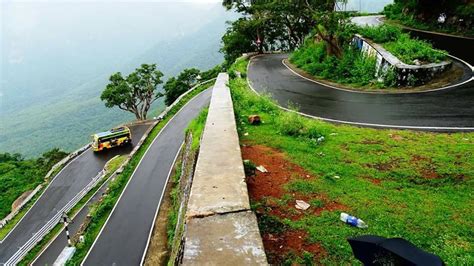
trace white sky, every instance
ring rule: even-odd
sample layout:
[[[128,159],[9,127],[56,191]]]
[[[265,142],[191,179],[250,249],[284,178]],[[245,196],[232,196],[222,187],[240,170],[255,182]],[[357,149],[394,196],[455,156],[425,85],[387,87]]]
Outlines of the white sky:
[[[129,3],[138,2],[179,2],[200,3],[215,3],[222,2],[222,0],[0,0],[1,3],[8,3],[29,2],[131,2]]]

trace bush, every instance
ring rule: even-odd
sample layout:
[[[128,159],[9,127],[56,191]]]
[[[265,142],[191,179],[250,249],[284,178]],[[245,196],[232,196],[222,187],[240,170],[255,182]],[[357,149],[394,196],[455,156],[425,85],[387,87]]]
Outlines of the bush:
[[[377,43],[382,43],[396,41],[402,34],[402,32],[400,28],[395,26],[384,24],[383,25],[376,27],[359,27],[358,30],[359,34],[363,36],[372,40]]]
[[[386,49],[405,63],[409,64],[413,64],[413,61],[417,59],[423,62],[439,62],[446,59],[447,52],[440,50],[433,49],[431,44],[417,39],[411,39],[408,34],[402,34],[397,41],[389,42],[384,44],[384,48]]]
[[[315,42],[306,42],[304,46],[294,52],[290,57],[290,61],[298,67],[312,75],[346,84],[367,85],[374,82],[376,61],[375,58],[365,56],[358,50],[349,45],[345,47],[343,57],[339,59],[333,56],[327,56],[324,42],[313,43]]]

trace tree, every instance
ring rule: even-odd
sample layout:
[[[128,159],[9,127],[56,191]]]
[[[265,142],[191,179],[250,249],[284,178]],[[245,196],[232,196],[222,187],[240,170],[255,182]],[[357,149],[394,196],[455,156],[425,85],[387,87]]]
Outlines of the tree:
[[[166,96],[165,100],[165,104],[168,105],[172,104],[179,96],[188,90],[195,85],[196,85],[199,79],[200,71],[194,67],[190,69],[186,69],[181,72],[177,77],[173,77],[169,79],[163,87],[165,92],[164,95]]]
[[[350,22],[347,14],[335,11],[338,3],[346,3],[348,0],[306,0],[306,5],[313,13],[313,18],[316,26],[315,27],[316,32],[319,39],[325,42],[327,55],[334,56],[341,58],[343,53],[343,46],[354,33],[354,27]]]
[[[109,78],[110,82],[102,93],[100,99],[105,102],[105,106],[109,108],[116,107],[123,110],[131,112],[134,114],[137,120],[145,120],[152,103],[163,95],[157,91],[157,86],[162,83],[161,77],[164,75],[156,68],[156,64],[142,64],[140,68],[138,68],[133,72],[124,78],[120,72],[114,74]]]

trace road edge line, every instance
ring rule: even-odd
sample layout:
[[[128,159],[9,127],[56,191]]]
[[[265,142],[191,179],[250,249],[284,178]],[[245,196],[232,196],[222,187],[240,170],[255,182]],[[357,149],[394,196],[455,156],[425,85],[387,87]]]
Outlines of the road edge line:
[[[204,92],[208,90],[206,89],[201,92],[192,98],[179,109],[163,127],[160,131],[155,137],[150,145],[145,152],[137,165],[134,170],[126,185],[122,191],[118,199],[110,213],[106,221],[102,227],[94,241],[80,265],[83,266],[88,257],[93,249],[97,241],[100,237],[109,220],[119,203],[130,182],[133,178],[135,174],[135,173],[151,147],[152,147],[156,140],[170,123],[184,108],[186,106],[193,100]]]
[[[101,186],[99,186],[95,192],[88,200],[71,218],[71,220],[74,220],[77,215],[83,210],[92,199],[99,191],[99,190],[103,188],[112,177],[117,174],[118,169],[117,169],[105,180]],[[34,265],[34,264],[37,260],[49,247],[58,237],[64,230],[64,225],[62,228],[50,241],[43,249],[35,258],[31,263],[30,265]]]
[[[166,179],[165,186],[160,197],[160,199],[156,209],[153,221],[151,227],[149,231],[149,234],[145,248],[143,252],[142,258],[140,264],[140,265],[144,265],[144,261],[146,257],[147,252],[153,232],[153,230],[155,226],[156,219],[158,215],[164,195],[166,191],[166,187],[168,186],[169,179],[174,168],[179,155],[184,145],[185,141],[186,140],[183,140],[176,154]]]
[[[46,191],[62,172],[73,162],[87,152],[90,148],[91,147],[89,147],[80,154],[67,163],[54,177],[48,184],[44,189],[41,194],[31,207],[28,210],[25,214],[15,225],[8,233],[3,239],[0,243],[1,245],[8,237],[16,228],[21,222],[28,214],[43,196],[44,195]]]
[[[346,121],[320,117],[307,114],[289,109],[282,106],[277,103],[274,103],[277,107],[283,110],[296,113],[303,116],[310,118],[324,121],[329,122],[351,125],[356,126],[361,126],[377,128],[394,129],[411,129],[440,131],[444,130],[449,131],[474,131],[474,127],[430,127],[410,126],[388,125],[356,122]],[[248,77],[249,70],[251,61],[250,59],[247,65],[247,71],[246,80],[247,84],[251,90],[259,96],[261,96],[253,87]]]
[[[448,56],[452,57],[461,62],[471,69],[471,77],[468,79],[459,83],[450,85],[444,87],[433,89],[426,90],[422,91],[417,91],[395,92],[387,92],[365,91],[359,91],[342,88],[331,85],[315,80],[305,77],[295,71],[284,62],[285,59],[282,59],[282,64],[287,68],[294,74],[304,79],[317,84],[330,88],[338,90],[352,93],[381,95],[388,94],[396,95],[399,94],[418,94],[434,92],[444,90],[450,89],[456,87],[461,86],[474,80],[473,71],[474,73],[474,67],[462,60],[454,56],[448,55]]]

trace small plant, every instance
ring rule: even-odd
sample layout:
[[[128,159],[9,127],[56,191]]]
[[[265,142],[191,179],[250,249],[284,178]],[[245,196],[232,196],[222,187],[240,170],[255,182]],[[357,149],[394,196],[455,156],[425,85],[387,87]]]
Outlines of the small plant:
[[[248,160],[244,160],[243,162],[244,166],[244,171],[246,176],[255,176],[256,168],[256,166],[252,161]]]
[[[417,82],[417,78],[412,74],[408,74],[407,79],[407,84],[410,86],[415,86]]]
[[[282,232],[288,227],[277,218],[272,216],[266,215],[262,215],[258,220],[259,230],[265,233],[280,233]]]
[[[324,200],[323,202],[321,199],[314,199],[310,201],[310,205],[316,208],[321,208],[325,206]]]

